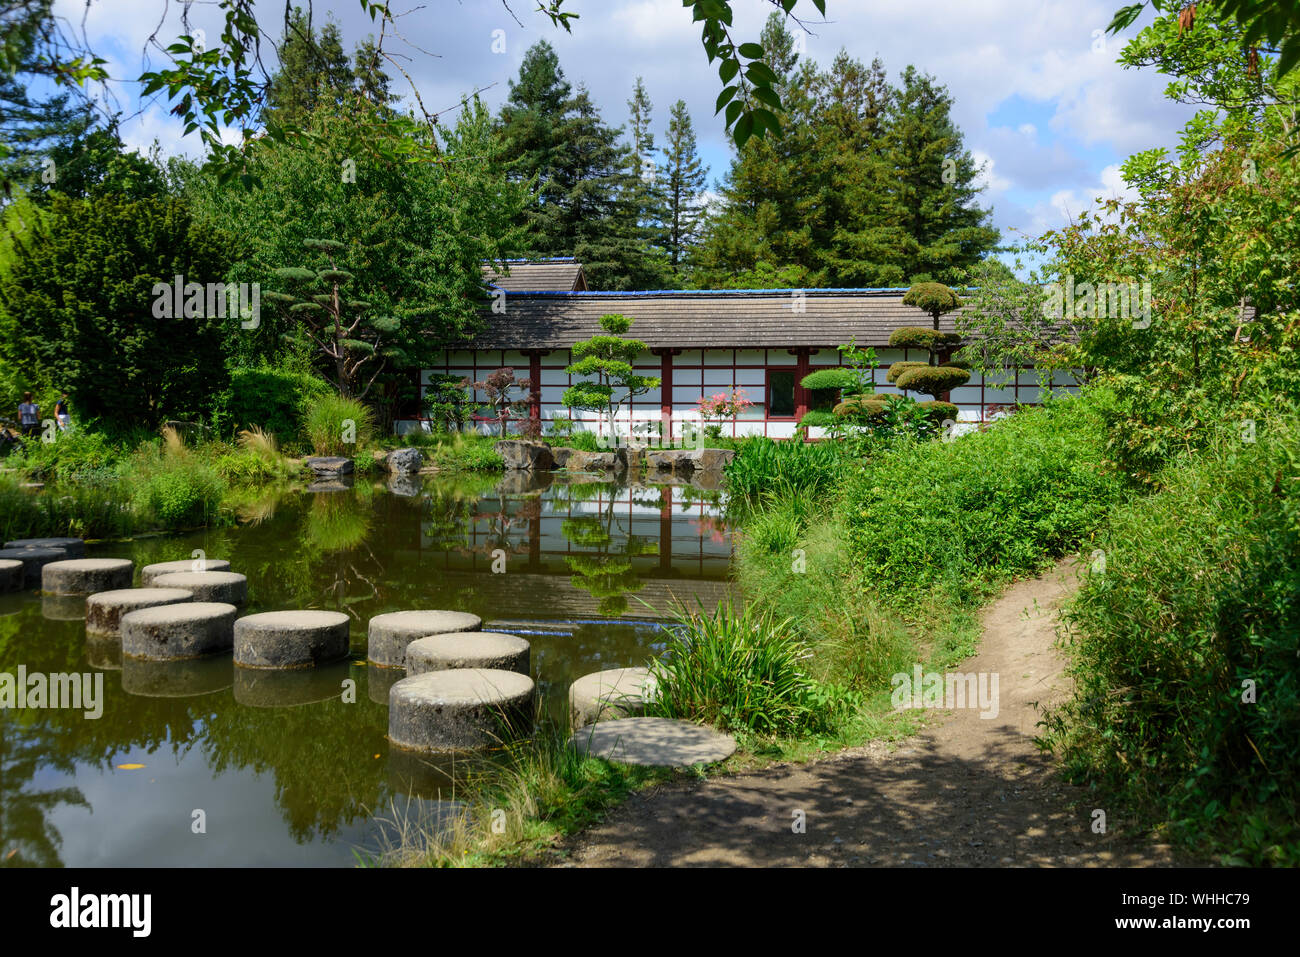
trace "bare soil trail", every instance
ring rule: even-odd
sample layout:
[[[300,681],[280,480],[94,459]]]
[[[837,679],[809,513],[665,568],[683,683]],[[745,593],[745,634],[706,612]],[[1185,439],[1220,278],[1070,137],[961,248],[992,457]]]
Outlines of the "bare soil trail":
[[[764,770],[639,791],[600,824],[559,848],[555,864],[570,866],[1169,866],[1177,863],[1170,848],[1125,832],[1111,813],[1105,835],[1092,831],[1091,804],[1070,805],[1084,794],[1056,777],[1051,758],[1033,744],[1042,709],[1068,692],[1061,654],[1055,645],[1055,611],[1077,582],[1071,563],[1063,563],[1044,576],[1015,584],[983,612],[983,636],[978,654],[958,666],[961,671],[999,674],[1000,708],[996,718],[981,718],[977,708],[953,709],[916,736],[892,746],[878,742],[832,754],[809,763],[777,765]],[[800,811],[806,826],[802,834],[793,827]]]

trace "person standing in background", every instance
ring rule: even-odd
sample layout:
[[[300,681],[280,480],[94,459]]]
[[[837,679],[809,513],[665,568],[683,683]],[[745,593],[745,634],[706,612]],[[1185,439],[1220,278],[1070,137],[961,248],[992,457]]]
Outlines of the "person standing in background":
[[[18,407],[20,429],[23,437],[34,437],[39,429],[39,408],[32,400],[32,392],[24,392],[22,401]]]
[[[68,403],[68,394],[65,389],[61,395],[55,406],[55,417],[60,431],[65,432],[70,431],[71,421]]]

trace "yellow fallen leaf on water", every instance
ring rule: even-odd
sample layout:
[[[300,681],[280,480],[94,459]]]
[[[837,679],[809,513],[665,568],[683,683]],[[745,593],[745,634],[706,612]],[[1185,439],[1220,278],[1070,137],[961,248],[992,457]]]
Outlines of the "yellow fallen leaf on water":
[[[121,764],[116,766],[118,769],[133,770],[144,768],[145,764],[131,763]]]
[[[12,858],[18,852],[18,848],[15,847],[6,855],[5,860]]]
[[[374,758],[377,759],[381,757],[381,755],[377,753],[377,754],[374,755]]]

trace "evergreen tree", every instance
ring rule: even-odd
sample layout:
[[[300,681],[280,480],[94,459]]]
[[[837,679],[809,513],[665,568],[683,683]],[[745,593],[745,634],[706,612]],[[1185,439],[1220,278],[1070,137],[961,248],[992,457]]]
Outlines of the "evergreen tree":
[[[376,45],[372,39],[359,43],[351,59],[345,51],[340,25],[331,19],[318,29],[301,7],[295,7],[290,15],[279,51],[279,66],[268,87],[266,118],[272,124],[301,124],[314,112],[323,107],[346,109],[354,92],[377,106],[388,105],[392,99],[389,89],[390,79],[381,68]]]
[[[667,135],[667,143],[659,173],[666,196],[663,226],[664,240],[673,272],[679,272],[698,240],[704,212],[702,195],[706,187],[708,170],[699,159],[693,125],[684,100],[679,99],[672,107]]]
[[[898,214],[906,235],[901,264],[909,281],[931,280],[956,284],[964,280],[966,270],[997,244],[1000,233],[989,225],[991,212],[973,204],[981,188],[974,184],[978,173],[970,153],[964,148],[962,134],[951,119],[952,100],[945,87],[910,66],[903,72],[885,135],[885,158],[894,170]]]
[[[932,80],[909,66],[898,89],[891,86],[879,59],[866,66],[842,51],[826,71],[799,59],[781,15],[770,17],[762,38],[769,68],[778,76],[777,90],[787,106],[784,139],[752,140],[736,153],[724,183],[722,208],[710,217],[695,262],[693,281],[705,286],[733,286],[769,280],[808,286],[882,286],[929,278],[959,283],[965,271],[996,245],[998,234],[988,223],[990,212],[975,205],[979,190],[974,164],[951,117],[952,97]]]
[[[638,228],[638,242],[649,250],[660,251],[666,256],[668,248],[666,221],[668,214],[665,184],[660,181],[656,155],[660,152],[655,146],[652,125],[652,105],[641,77],[637,77],[632,98],[627,101],[630,113],[630,136],[631,150],[628,186]]]
[[[526,52],[517,81],[510,82],[511,94],[500,113],[499,128],[512,179],[533,184],[536,199],[526,214],[529,254],[540,257],[574,255],[582,260],[593,288],[609,290],[657,288],[667,283],[667,260],[649,248],[639,217],[641,197],[632,171],[632,148],[619,142],[623,129],[607,127],[583,86],[573,94],[551,46],[541,41]]]

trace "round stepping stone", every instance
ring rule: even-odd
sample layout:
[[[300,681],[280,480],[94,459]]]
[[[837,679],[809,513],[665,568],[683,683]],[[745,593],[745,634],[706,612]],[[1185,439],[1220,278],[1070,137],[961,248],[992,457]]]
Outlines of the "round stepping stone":
[[[530,672],[530,643],[523,638],[509,634],[474,631],[428,636],[412,641],[406,648],[406,670],[408,675],[460,668],[495,669],[517,672],[526,675]]]
[[[231,650],[233,643],[233,627],[238,612],[233,604],[195,601],[135,610],[122,616],[119,623],[124,657],[154,660],[191,659]]]
[[[437,610],[412,610],[381,614],[371,619],[368,626],[368,660],[379,667],[404,668],[406,663],[406,648],[414,640],[431,635],[480,630],[482,623],[481,617],[467,613]]]
[[[351,677],[351,662],[343,661],[318,668],[290,670],[234,667],[234,699],[240,705],[263,708],[286,707],[334,700],[342,701],[345,690],[345,681]]]
[[[181,573],[194,573],[195,559],[189,559],[154,563],[144,566],[141,571],[141,586],[148,587],[153,585],[154,579],[166,574]],[[203,573],[210,572],[230,571],[230,562],[223,559],[209,559],[203,560]]]
[[[0,593],[20,590],[24,587],[25,579],[24,563],[16,559],[0,559]]]
[[[124,656],[122,660],[122,687],[128,694],[147,697],[172,698],[190,697],[222,691],[231,687],[234,669],[231,659],[225,656],[218,656],[189,660],[161,661],[146,660]]]
[[[224,571],[170,573],[153,577],[150,581],[150,587],[181,588],[192,592],[196,602],[214,602],[241,605],[247,602],[247,577],[241,574]]]
[[[634,667],[607,670],[583,676],[572,683],[569,693],[571,727],[577,729],[601,720],[610,720],[644,714],[647,700],[653,696],[654,680],[649,668]]]
[[[134,571],[134,563],[131,559],[113,558],[94,558],[65,560],[48,563],[41,570],[42,591],[55,595],[87,595],[107,590],[127,589],[131,587]]]
[[[515,672],[489,669],[457,669],[424,673],[400,680],[391,688],[389,702],[389,739],[397,747],[420,751],[472,750],[491,746],[531,728],[535,684],[530,677]]]
[[[61,549],[51,548],[16,548],[12,549],[0,549],[0,559],[21,561],[24,566],[24,588],[37,584],[41,581],[41,570],[46,564],[67,559],[67,553]]]
[[[46,538],[34,538],[15,540],[5,543],[3,548],[57,548],[63,550],[66,558],[73,559],[85,557],[85,543],[83,539],[72,537],[48,537]]]
[[[698,764],[709,764],[724,760],[736,751],[735,739],[718,731],[685,721],[654,717],[635,717],[601,722],[581,729],[572,735],[569,744],[580,753],[619,763],[660,767],[688,767]]]
[[[234,627],[234,660],[237,665],[247,668],[282,669],[310,668],[318,664],[336,661],[346,656],[349,649],[349,616],[340,612],[317,610],[269,612],[251,615],[238,619]]]
[[[92,594],[84,600],[87,637],[115,638],[120,636],[120,620],[122,616],[138,609],[184,603],[193,601],[193,593],[187,589],[167,588],[124,588]]]

